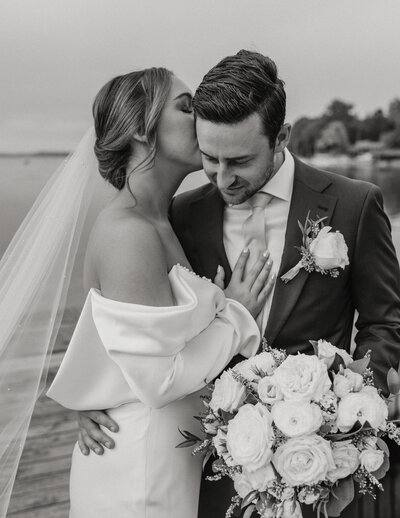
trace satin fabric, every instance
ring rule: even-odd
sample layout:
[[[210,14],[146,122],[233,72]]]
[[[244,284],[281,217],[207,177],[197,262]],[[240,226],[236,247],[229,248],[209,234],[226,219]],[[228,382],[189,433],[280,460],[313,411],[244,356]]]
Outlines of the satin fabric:
[[[90,290],[71,342],[55,379],[47,395],[68,408],[77,410],[109,408],[109,414],[120,424],[120,431],[115,435],[116,447],[101,456],[91,455],[84,457],[76,445],[73,453],[70,489],[71,506],[70,518],[98,518],[114,516],[121,518],[197,518],[202,459],[191,455],[190,449],[177,449],[176,445],[182,441],[178,428],[199,432],[198,423],[192,418],[203,409],[199,393],[207,383],[216,377],[235,355],[239,353],[249,356],[255,353],[259,345],[260,336],[257,325],[245,308],[234,300],[226,299],[222,291],[210,282],[177,265],[170,271],[169,278],[176,303],[173,307],[153,307],[124,303],[104,298],[94,289]]]

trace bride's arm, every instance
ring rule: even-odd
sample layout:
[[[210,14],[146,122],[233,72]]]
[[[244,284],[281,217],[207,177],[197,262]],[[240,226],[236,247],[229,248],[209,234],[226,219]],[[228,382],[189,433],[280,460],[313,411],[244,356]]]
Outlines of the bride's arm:
[[[186,308],[175,306],[162,246],[155,229],[146,222],[139,221],[134,229],[134,236],[114,236],[119,246],[111,246],[108,256],[103,256],[100,265],[101,292],[104,298],[138,305],[137,311],[132,311],[132,306],[126,306],[126,313],[122,304],[115,308],[103,300],[93,301],[93,314],[97,329],[107,353],[120,368],[128,384],[136,396],[150,406],[158,408],[198,390],[218,375],[236,354],[247,351],[247,355],[255,353],[260,341],[260,334],[256,323],[246,309],[237,301],[225,298],[222,291],[214,285],[205,285],[210,298],[202,304],[208,308]],[[194,338],[187,339],[187,328],[193,326],[190,320],[202,314],[208,314],[206,324]],[[243,297],[252,305],[251,297],[256,298],[262,288],[255,294],[243,283],[241,287]],[[246,254],[243,254],[240,265],[244,267]],[[265,261],[260,260],[260,272]],[[242,277],[239,265],[237,276]]]

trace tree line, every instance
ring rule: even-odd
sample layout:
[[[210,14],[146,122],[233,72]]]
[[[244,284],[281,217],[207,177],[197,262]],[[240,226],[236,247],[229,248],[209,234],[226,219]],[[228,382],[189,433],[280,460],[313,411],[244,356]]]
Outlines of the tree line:
[[[389,149],[400,148],[400,97],[390,102],[386,115],[381,108],[362,119],[353,113],[354,105],[337,99],[332,101],[322,116],[315,118],[302,117],[293,124],[290,148],[293,152],[302,156],[311,156],[316,152],[354,153],[363,146],[357,146],[357,142],[368,141],[369,145]]]

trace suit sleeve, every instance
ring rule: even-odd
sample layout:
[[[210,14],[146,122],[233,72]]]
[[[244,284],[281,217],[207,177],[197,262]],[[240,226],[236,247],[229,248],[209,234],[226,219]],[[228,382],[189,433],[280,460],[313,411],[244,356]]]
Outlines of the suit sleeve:
[[[375,186],[371,186],[364,203],[360,217],[352,265],[352,288],[353,298],[358,314],[356,323],[357,333],[355,339],[356,345],[355,358],[360,358],[371,349],[371,365],[377,385],[387,394],[386,375],[391,366],[397,368],[400,356],[400,276],[398,262],[392,240],[390,223],[384,211],[381,190]]]

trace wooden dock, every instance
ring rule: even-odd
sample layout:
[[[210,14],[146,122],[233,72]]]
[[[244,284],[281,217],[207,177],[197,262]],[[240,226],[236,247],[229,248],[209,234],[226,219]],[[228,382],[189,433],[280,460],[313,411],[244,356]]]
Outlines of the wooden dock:
[[[66,410],[44,395],[37,402],[27,437],[11,499],[7,517],[18,518],[67,518],[69,511],[69,472],[72,450],[77,437],[77,429],[76,416],[74,412]],[[57,367],[52,367],[49,373],[49,380],[54,377]]]

